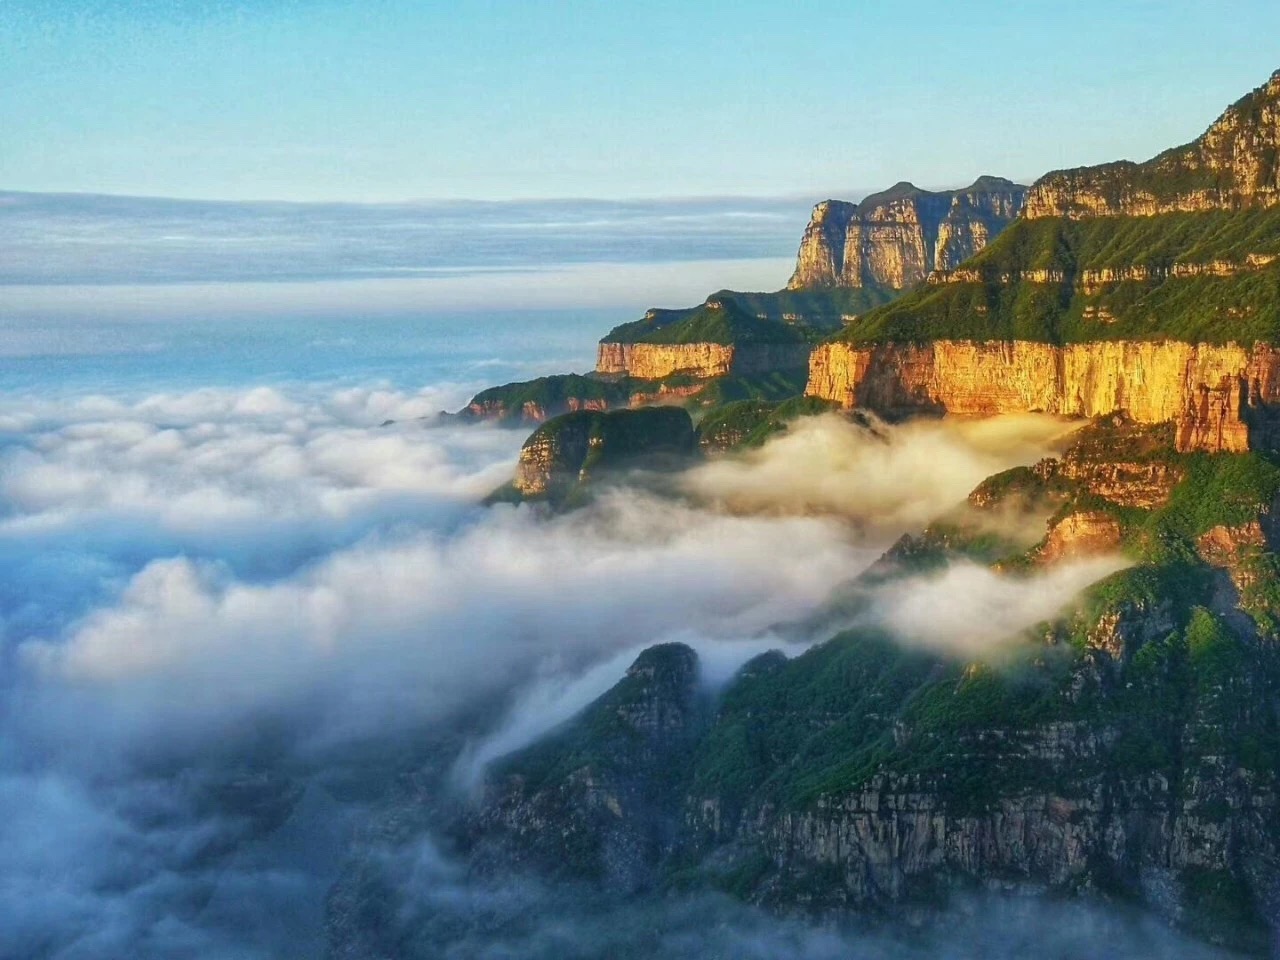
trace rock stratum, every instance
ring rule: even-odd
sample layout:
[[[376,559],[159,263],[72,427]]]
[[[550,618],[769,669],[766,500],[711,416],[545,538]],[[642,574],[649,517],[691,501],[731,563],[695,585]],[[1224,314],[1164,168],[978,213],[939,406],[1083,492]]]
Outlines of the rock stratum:
[[[981,342],[940,340],[922,344],[896,343],[862,345],[831,343],[818,346],[811,358],[807,394],[849,407],[867,408],[889,416],[947,413],[974,416],[1035,412],[1090,418],[1122,410],[1140,423],[1176,422],[1178,449],[1238,452],[1271,445],[1277,439],[1275,410],[1280,401],[1280,349],[1265,344],[1252,346],[1127,341],[1061,345],[1024,341]]]
[[[1050,173],[1033,184],[1021,215],[995,241],[958,268],[936,271],[922,287],[857,319],[812,353],[807,394],[896,416],[927,411],[975,415],[1033,411],[1092,417],[1122,410],[1141,423],[1177,422],[1179,450],[1240,451],[1274,446],[1279,398],[1276,342],[1280,341],[1280,210],[1277,206],[1277,145],[1280,141],[1280,73],[1227,110],[1199,139],[1142,163],[1124,162]]]
[[[710,379],[726,376],[759,374],[806,367],[809,361],[810,347],[807,343],[745,344],[694,343],[688,344],[610,343],[602,342],[598,347],[597,374],[656,380],[681,375],[699,379]]]
[[[828,199],[816,206],[801,241],[795,270],[787,286],[792,289],[812,287],[868,287],[899,291],[918,285],[933,271],[951,269],[984,248],[1019,214],[1028,188],[1000,177],[982,177],[969,187],[953,191],[924,191],[905,181],[856,203]]]

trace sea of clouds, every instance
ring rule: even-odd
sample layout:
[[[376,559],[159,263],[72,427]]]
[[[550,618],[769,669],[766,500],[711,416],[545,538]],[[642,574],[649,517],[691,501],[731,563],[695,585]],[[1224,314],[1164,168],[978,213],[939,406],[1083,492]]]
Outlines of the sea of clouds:
[[[454,401],[449,391],[297,384],[169,389],[135,395],[50,391],[0,396],[0,917],[0,957],[294,957],[323,953],[323,899],[370,801],[349,786],[371,754],[435,743],[463,800],[492,759],[530,742],[607,689],[645,645],[680,639],[698,648],[714,687],[752,655],[775,646],[797,651],[818,638],[778,630],[811,616],[901,534],[953,506],[982,477],[1060,447],[1065,427],[1052,420],[869,429],[822,417],[740,461],[718,461],[691,472],[678,496],[622,487],[565,516],[479,502],[510,474],[522,433],[419,420]],[[424,929],[464,929],[458,956],[593,956],[616,931],[654,920],[573,912],[556,892],[529,885],[475,890],[430,845],[405,877],[404,909],[436,916]],[[1079,587],[1110,570],[1104,563],[1013,583],[979,568],[956,568],[877,598],[877,615],[910,642],[979,653],[1062,606]],[[889,946],[773,920],[719,901],[710,932],[693,905],[660,906],[668,933],[653,944],[659,955],[769,955],[834,956],[853,943],[877,957]],[[487,910],[541,916],[536,929],[497,923],[484,945]],[[443,903],[473,919],[438,920]],[[946,630],[933,629],[941,610],[953,611]]]

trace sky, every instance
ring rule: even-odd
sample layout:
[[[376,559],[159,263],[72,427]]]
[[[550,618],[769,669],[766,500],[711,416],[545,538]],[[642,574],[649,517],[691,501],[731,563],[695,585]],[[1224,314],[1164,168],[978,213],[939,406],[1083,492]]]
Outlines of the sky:
[[[0,7],[0,89],[5,90],[0,157],[0,189],[108,193],[189,198],[381,201],[429,198],[653,197],[703,195],[848,195],[907,179],[924,186],[960,185],[986,172],[1029,180],[1054,167],[1147,156],[1197,135],[1223,108],[1280,67],[1280,5],[1271,0],[1022,2],[889,2],[653,0],[634,4],[556,0],[420,2],[416,0],[6,0]]]

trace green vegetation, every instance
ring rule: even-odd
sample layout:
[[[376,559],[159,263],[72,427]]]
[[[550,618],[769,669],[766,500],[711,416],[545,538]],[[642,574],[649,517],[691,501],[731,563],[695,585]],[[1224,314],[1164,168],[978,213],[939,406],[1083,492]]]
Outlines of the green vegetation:
[[[677,747],[700,732],[696,653],[678,642],[653,646],[642,652],[624,678],[575,717],[535,744],[505,758],[496,768],[500,775],[519,774],[530,792],[556,784],[583,767],[590,767],[598,774],[625,769],[635,763],[639,752],[644,763],[657,762],[674,775],[681,771],[680,756],[649,756],[647,749],[657,737],[668,739],[667,747]],[[647,707],[656,700],[686,712],[689,726],[667,734],[647,729],[636,718],[644,719]]]
[[[538,427],[523,444],[520,466],[515,482],[492,493],[488,502],[520,502],[530,499],[546,500],[559,507],[572,507],[587,501],[593,485],[611,473],[629,469],[666,470],[685,466],[697,450],[692,421],[687,411],[679,407],[656,406],[605,412],[597,411],[576,411],[555,417]]]
[[[748,293],[724,290],[713,295],[712,299],[731,299],[748,313],[770,319],[804,326],[820,332],[829,332],[841,329],[848,318],[859,316],[896,298],[902,292],[875,286],[856,287],[786,289],[769,293]]]
[[[635,465],[643,457],[645,467],[659,466],[663,455],[681,459],[693,453],[694,439],[691,419],[685,411],[671,407],[650,407],[633,410],[622,410],[605,413],[585,412],[565,415],[554,427],[550,422],[551,431],[577,428],[570,418],[582,418],[589,423],[589,451],[579,467],[584,476],[596,472]]]
[[[1146,530],[1159,539],[1172,535],[1190,540],[1219,525],[1236,526],[1257,518],[1280,493],[1280,466],[1270,457],[1259,453],[1237,454],[1217,454],[1196,453],[1177,457],[1186,469],[1185,479],[1174,488],[1169,503],[1152,514]]]
[[[468,406],[488,410],[501,409],[500,422],[518,422],[525,418],[526,407],[531,405],[550,417],[569,410],[570,400],[580,404],[595,402],[614,407],[627,404],[631,384],[625,379],[604,379],[591,375],[565,374],[548,376],[491,387],[475,395]]]
[[[807,370],[800,368],[785,370],[778,370],[763,374],[733,375],[704,381],[688,378],[691,382],[706,384],[686,402],[690,408],[704,410],[704,415],[725,404],[746,400],[751,400],[775,403],[798,397],[803,393],[807,378]],[[662,382],[669,384],[680,378],[668,378]]]
[[[792,813],[824,817],[843,803],[870,813],[903,795],[949,818],[997,816],[1010,803],[1025,800],[1035,812],[1046,796],[1076,819],[1097,815],[1074,802],[1121,796],[1134,817],[1173,808],[1205,825],[1231,823],[1234,830],[1256,829],[1239,808],[1241,783],[1267,797],[1280,780],[1280,648],[1264,627],[1259,639],[1211,608],[1220,601],[1220,577],[1198,553],[1196,540],[1213,527],[1254,521],[1280,489],[1280,467],[1258,455],[1178,455],[1164,428],[1140,428],[1115,417],[1084,429],[1066,455],[1078,471],[1092,462],[1104,467],[1126,452],[1148,463],[1167,458],[1180,478],[1165,505],[1121,508],[1085,491],[1081,479],[1021,468],[991,478],[978,489],[994,509],[1012,500],[1069,497],[1067,508],[1111,509],[1123,520],[1139,562],[1089,588],[1072,609],[989,658],[971,661],[905,644],[869,624],[845,631],[791,659],[773,651],[745,665],[691,737],[660,760],[647,754],[642,766],[692,810],[714,798],[717,836],[699,833],[677,848],[667,866],[667,884],[680,889],[705,885],[742,897],[819,898],[843,882],[841,865],[804,861],[780,867],[749,834],[734,854],[705,859],[705,852],[755,819]],[[635,736],[626,731],[627,704],[638,698],[634,677],[629,679],[549,740],[509,761],[504,769],[559,797],[574,770],[634,772]],[[1225,861],[1183,872],[1180,881],[1190,927],[1224,942],[1249,946],[1260,933],[1253,889],[1236,867]],[[925,575],[960,555],[982,555],[962,530],[952,542],[943,523],[926,536],[894,547],[894,560],[864,575],[840,608],[843,622],[866,620],[868,590],[891,590],[895,577]],[[759,437],[786,406],[746,402],[718,410],[702,427]],[[1141,896],[1132,874],[1111,862],[1099,862],[1079,880],[1124,896]],[[1274,616],[1280,581],[1274,566],[1258,565],[1254,589]],[[947,878],[922,873],[919,890],[942,894]]]
[[[1017,221],[964,266],[980,274],[982,281],[929,285],[860,318],[835,336],[851,342],[898,341],[922,342],[937,339],[1015,339],[1059,343],[1128,339],[1177,339],[1199,342],[1273,342],[1280,338],[1280,260],[1260,268],[1245,263],[1249,254],[1280,255],[1280,208],[1072,220],[1049,218]],[[1160,273],[1175,263],[1206,264],[1219,260],[1239,265],[1242,271],[1232,276],[1163,277]],[[1086,288],[1080,284],[1082,271],[1143,266],[1156,274],[1153,278],[1115,281]],[[1006,281],[1032,270],[1054,271],[1062,277],[1052,282]]]
[[[892,301],[902,292],[870,286],[858,288],[816,288],[762,292],[718,291],[697,307],[674,309],[650,309],[643,318],[614,327],[601,341],[607,343],[689,344],[694,343],[796,343],[816,341],[826,334],[840,330],[847,321]]]
[[[652,319],[648,317],[616,327],[601,340],[606,343],[642,343],[676,345],[699,343],[732,344],[776,344],[803,343],[816,335],[812,331],[777,320],[761,318],[744,310],[734,299],[718,300],[713,299],[672,323],[664,318]]]
[[[800,417],[811,416],[837,409],[838,405],[832,402],[812,397],[796,396],[780,402],[770,402],[766,400],[740,400],[717,407],[705,415],[698,425],[699,440],[704,449],[725,450],[761,447],[768,439],[785,430],[790,422]]]

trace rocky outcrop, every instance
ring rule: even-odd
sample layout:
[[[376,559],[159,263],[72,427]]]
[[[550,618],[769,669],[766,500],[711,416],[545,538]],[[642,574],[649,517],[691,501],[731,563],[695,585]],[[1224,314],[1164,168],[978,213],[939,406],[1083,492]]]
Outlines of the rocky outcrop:
[[[1280,203],[1280,71],[1264,84],[1229,108],[1202,136],[1186,146],[1171,149],[1142,164],[1125,161],[1100,166],[1053,172],[1036,183],[1026,198],[1025,217],[1032,218],[1052,217],[1149,216],[1162,213],[1267,207]]]
[[[898,650],[867,655],[868,639],[837,640],[794,662],[774,652],[744,666],[709,723],[701,720],[685,681],[657,684],[632,673],[556,738],[512,759],[491,781],[490,795],[468,830],[482,861],[537,867],[553,875],[603,881],[631,893],[663,877],[699,875],[757,902],[784,907],[868,909],[920,917],[945,902],[948,890],[990,884],[1027,892],[1125,897],[1205,936],[1251,951],[1264,949],[1280,883],[1279,809],[1273,760],[1260,759],[1247,731],[1270,730],[1269,705],[1249,706],[1272,691],[1274,668],[1236,674],[1254,654],[1202,608],[1184,625],[1170,601],[1134,597],[1096,613],[1066,675],[1046,673],[1019,693],[1011,676],[976,663],[959,670]],[[805,800],[778,787],[813,789]],[[1051,700],[1043,700],[1048,682],[1060,685]]]
[[[603,411],[609,409],[609,401],[604,398],[570,396],[564,399],[563,406],[554,405],[549,408],[534,400],[526,400],[513,409],[500,402],[485,403],[471,402],[465,409],[468,416],[478,420],[491,420],[503,422],[514,420],[524,423],[539,423],[565,412],[588,411]]]
[[[1091,268],[1078,271],[1071,278],[1076,288],[1087,295],[1092,295],[1110,286],[1121,283],[1147,283],[1198,277],[1228,277],[1264,269],[1279,259],[1273,254],[1250,253],[1241,262],[1214,260],[1198,263],[1188,262],[1163,265],[1135,265],[1123,267]],[[1063,284],[1069,279],[1065,270],[1047,268],[991,273],[977,267],[961,267],[956,269],[936,271],[928,276],[927,283],[934,285],[965,283],[997,283],[1006,286],[1018,283]]]
[[[1098,511],[1078,511],[1067,515],[1053,525],[1035,557],[1041,563],[1052,564],[1065,559],[1075,558],[1108,552],[1117,548],[1122,540],[1122,528],[1117,519],[1110,514]]]
[[[1096,421],[1089,429],[1077,434],[1070,448],[1059,458],[1041,461],[1031,469],[1047,480],[1064,480],[1093,495],[1125,507],[1152,509],[1167,503],[1174,488],[1185,478],[1185,466],[1164,455],[1175,443],[1176,429],[1173,423],[1154,426],[1137,423],[1122,415],[1115,415],[1104,421]]]
[[[531,434],[520,451],[513,487],[525,499],[562,499],[593,477],[611,470],[623,469],[643,463],[646,468],[659,468],[670,462],[680,462],[697,448],[691,417],[683,409],[672,407],[654,407],[608,412],[584,411],[562,415],[546,422]]]
[[[817,205],[802,239],[794,273],[787,286],[792,289],[811,287],[879,287],[897,291],[919,284],[931,271],[951,269],[980,250],[1019,214],[1027,188],[1000,178],[983,177],[966,189],[944,192],[924,191],[905,181],[856,204],[832,199]]]
[[[711,296],[699,307],[684,311],[650,310],[642,319],[616,327],[599,342],[596,375],[607,378],[626,377],[651,381],[673,377],[704,379],[802,369],[807,363],[809,348],[805,332],[783,320],[757,315],[743,308],[731,293]]]
[[[504,873],[530,865],[552,875],[586,876],[607,882],[614,891],[632,891],[648,886],[656,862],[672,842],[678,828],[680,798],[670,773],[686,763],[695,738],[703,732],[707,715],[699,689],[699,668],[697,654],[684,644],[670,643],[644,650],[613,689],[585,709],[581,723],[533,749],[562,763],[557,777],[538,777],[526,762],[494,772],[486,786],[487,800],[466,828],[481,848],[477,859]]]
[[[1035,342],[942,341],[923,344],[891,343],[859,345],[832,342],[819,346],[811,357],[807,394],[893,416],[924,412],[981,415],[1034,411],[1089,418],[1123,410],[1138,423],[1178,422],[1178,450],[1239,451],[1272,445],[1276,434],[1274,405],[1280,402],[1280,349],[1265,345],[1251,347],[1158,341],[1147,342],[1115,341],[1060,346]]]
[[[623,375],[638,379],[659,379],[682,375],[703,379],[734,375],[747,375],[804,367],[808,361],[810,349],[806,343],[780,344],[724,344],[714,343],[666,344],[601,342],[598,347],[597,373],[610,376]]]

